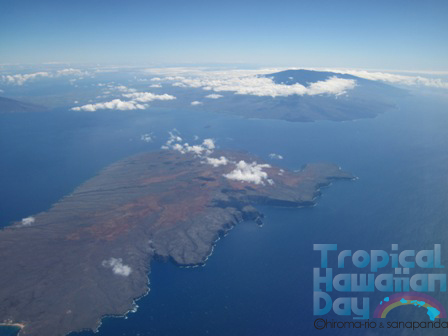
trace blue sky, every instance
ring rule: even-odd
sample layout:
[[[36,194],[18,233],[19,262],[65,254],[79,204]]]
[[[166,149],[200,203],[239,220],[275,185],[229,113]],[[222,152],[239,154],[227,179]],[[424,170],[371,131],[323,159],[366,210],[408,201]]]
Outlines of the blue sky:
[[[350,67],[374,69],[418,70],[448,70],[448,1],[377,1],[317,1],[221,1],[173,0],[143,1],[129,0],[125,1],[65,0],[50,1],[24,0],[1,0],[0,23],[0,64],[11,63],[36,63],[53,62],[123,64],[193,64],[236,63],[260,65],[323,67]]]

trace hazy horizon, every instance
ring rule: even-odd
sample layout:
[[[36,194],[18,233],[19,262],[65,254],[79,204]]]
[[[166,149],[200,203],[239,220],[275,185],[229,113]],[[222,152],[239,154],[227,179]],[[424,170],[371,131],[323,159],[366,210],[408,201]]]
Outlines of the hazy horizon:
[[[446,38],[448,6],[447,1],[428,1],[424,3],[415,1],[376,1],[372,3],[356,1],[290,1],[270,2],[248,1],[242,3],[234,1],[218,2],[192,1],[188,3],[176,0],[161,2],[135,0],[124,3],[115,1],[81,1],[71,2],[26,0],[4,3],[0,17],[1,44],[0,51],[0,64],[39,64],[51,62],[60,62],[72,64],[152,64],[156,65],[239,64],[262,66],[335,67],[339,68],[386,69],[413,71],[448,71]]]

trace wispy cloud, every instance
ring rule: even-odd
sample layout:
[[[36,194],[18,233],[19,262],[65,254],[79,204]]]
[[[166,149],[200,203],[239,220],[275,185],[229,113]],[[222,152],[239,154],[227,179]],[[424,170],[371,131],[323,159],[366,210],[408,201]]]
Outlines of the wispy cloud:
[[[192,101],[191,104],[193,106],[203,105],[203,102],[197,101]]]
[[[154,137],[152,133],[145,133],[147,134],[142,134],[140,138],[143,141],[149,143],[149,142],[153,142]]]
[[[131,267],[127,265],[123,264],[122,258],[111,258],[102,262],[102,266],[108,268],[112,269],[112,270],[114,274],[126,277],[130,275],[132,271]]]
[[[66,76],[71,75],[80,76],[84,76],[89,75],[89,72],[80,70],[81,69],[67,68],[66,69],[58,70],[56,73],[57,76]]]
[[[271,153],[270,155],[269,153],[269,157],[272,159],[276,159],[281,160],[283,159],[283,156],[279,154]]]

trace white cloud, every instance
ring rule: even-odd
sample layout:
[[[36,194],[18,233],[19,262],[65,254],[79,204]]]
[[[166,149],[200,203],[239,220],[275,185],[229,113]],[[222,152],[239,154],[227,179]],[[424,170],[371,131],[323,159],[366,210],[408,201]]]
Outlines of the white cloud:
[[[269,157],[272,159],[279,159],[279,160],[283,159],[283,156],[278,154],[272,153],[268,155],[270,156]]]
[[[160,84],[153,84],[149,86],[152,88],[162,88],[162,85]]]
[[[124,97],[132,99],[133,101],[142,102],[148,102],[156,100],[173,100],[177,98],[173,96],[168,94],[157,95],[150,92],[135,92],[133,93],[123,94]]]
[[[192,101],[191,104],[193,106],[202,105],[203,103],[199,101]]]
[[[161,81],[161,78],[157,77],[153,77],[155,78],[152,78],[149,80],[154,81]]]
[[[116,86],[115,88],[120,91],[125,92],[132,92],[130,93],[123,93],[122,96],[126,98],[132,99],[128,101],[124,101],[120,99],[115,99],[111,101],[85,105],[71,108],[71,110],[78,111],[86,111],[91,112],[96,111],[101,109],[124,110],[135,110],[139,109],[142,110],[147,108],[150,106],[147,104],[141,104],[143,103],[147,103],[151,101],[158,100],[171,100],[176,99],[176,97],[166,94],[159,95],[148,92],[134,92],[133,93],[134,89],[130,89],[124,86]]]
[[[329,94],[333,94],[337,96],[344,94],[349,90],[353,89],[356,85],[356,81],[351,79],[345,79],[334,76],[324,81],[320,81],[311,83],[307,89],[307,93],[305,94],[312,95]]]
[[[223,97],[223,95],[217,94],[210,94],[206,96],[205,97],[205,98],[214,99],[218,99]]]
[[[226,157],[222,156],[219,158],[211,158],[207,157],[206,159],[206,163],[212,165],[213,167],[217,167],[222,165],[226,165],[230,162],[229,161]]]
[[[133,101],[123,101],[119,99],[115,99],[108,102],[104,102],[93,104],[88,104],[78,107],[74,107],[70,110],[79,111],[85,111],[92,112],[103,109],[120,110],[135,110],[139,109],[141,110],[145,109],[149,106],[145,104],[140,104]]]
[[[35,221],[35,218],[33,217],[27,217],[22,219],[21,224],[24,226],[28,226],[32,225]]]
[[[269,184],[273,184],[273,181],[270,179],[268,179],[268,174],[261,169],[265,168],[269,168],[271,166],[268,164],[257,164],[256,162],[248,163],[247,164],[244,160],[240,160],[236,165],[235,169],[229,173],[222,175],[227,178],[227,179],[258,184],[264,184],[265,181],[269,183]]]
[[[102,262],[102,266],[107,268],[111,268],[114,274],[127,277],[131,274],[132,270],[128,265],[123,264],[122,259],[123,258],[115,258],[111,258]]]
[[[22,85],[26,82],[30,80],[33,80],[39,77],[51,77],[51,74],[47,72],[38,72],[34,73],[26,74],[6,75],[3,75],[2,78],[5,81],[9,84],[18,85]]]

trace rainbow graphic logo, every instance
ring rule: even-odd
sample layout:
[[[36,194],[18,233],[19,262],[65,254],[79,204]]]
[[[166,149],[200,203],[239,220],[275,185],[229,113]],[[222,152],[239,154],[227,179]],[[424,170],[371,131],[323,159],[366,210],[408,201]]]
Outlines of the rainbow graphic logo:
[[[413,305],[419,307],[423,307],[427,309],[427,313],[432,322],[436,318],[447,318],[446,312],[444,308],[439,301],[428,295],[422,293],[416,292],[404,292],[402,293],[397,293],[386,298],[378,305],[374,312],[373,317],[376,318],[385,318],[390,311],[395,308],[400,306],[409,305]]]

